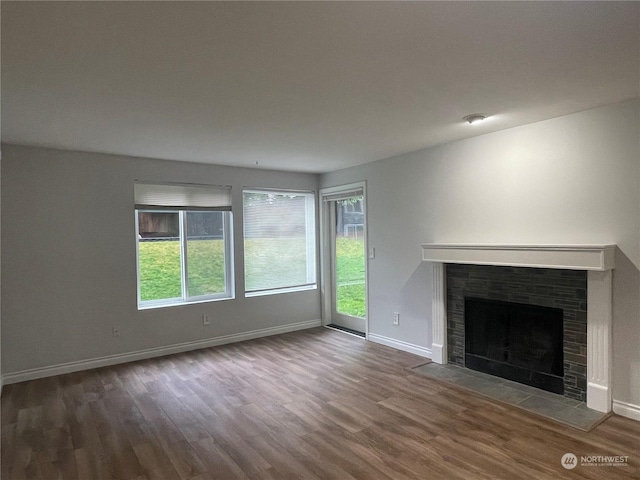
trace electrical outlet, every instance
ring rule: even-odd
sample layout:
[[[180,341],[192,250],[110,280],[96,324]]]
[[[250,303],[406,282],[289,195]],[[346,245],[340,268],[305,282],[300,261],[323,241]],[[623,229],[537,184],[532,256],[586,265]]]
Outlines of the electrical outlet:
[[[393,315],[393,325],[399,325],[399,322],[400,314],[396,312],[394,312]]]
[[[202,317],[203,325],[210,325],[210,323],[211,323],[208,315],[207,314],[203,314]]]
[[[375,259],[375,249],[376,248],[372,247],[368,249],[368,258],[371,259]]]
[[[113,337],[118,337],[121,335],[121,331],[119,326],[113,326],[112,329],[112,333]]]

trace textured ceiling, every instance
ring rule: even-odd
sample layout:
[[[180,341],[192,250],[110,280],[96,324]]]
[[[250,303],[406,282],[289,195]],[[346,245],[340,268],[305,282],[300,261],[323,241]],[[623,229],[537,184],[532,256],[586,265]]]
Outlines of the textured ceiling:
[[[546,119],[638,96],[640,85],[640,3],[632,2],[33,2],[2,2],[2,138],[4,142],[192,161],[313,172],[331,171],[450,141]],[[494,115],[480,126],[467,126],[460,118],[476,111]]]

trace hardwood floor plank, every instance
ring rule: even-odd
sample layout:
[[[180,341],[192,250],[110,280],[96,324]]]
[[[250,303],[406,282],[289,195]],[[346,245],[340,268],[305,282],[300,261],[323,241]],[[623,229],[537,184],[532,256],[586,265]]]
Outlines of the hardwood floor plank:
[[[198,456],[203,462],[205,466],[215,479],[225,479],[234,480],[236,479],[245,480],[250,478],[227,452],[222,448],[211,438],[208,438],[192,444]]]
[[[106,480],[117,480],[112,474],[112,470],[105,455],[104,454],[101,447],[95,445],[79,448],[74,451],[76,463],[77,471],[79,479]]]
[[[70,449],[64,449],[56,451],[56,457],[55,461],[60,473],[59,480],[82,480],[78,474],[74,451]]]
[[[279,445],[281,449],[285,450],[318,477],[324,480],[353,480],[354,478],[331,459],[324,461],[317,461],[323,458],[322,454],[306,442],[301,437],[291,432],[285,432],[271,435],[270,438],[273,443]]]
[[[147,394],[135,396],[133,399],[142,416],[141,421],[145,423],[157,438],[167,438],[177,442],[182,440],[186,440],[183,434],[175,425],[158,404],[156,404],[151,396]]]
[[[346,449],[331,437],[319,432],[314,432],[304,436],[304,441],[310,445],[320,453],[321,457],[328,458],[338,466],[354,478],[364,480],[368,479],[375,480],[390,480],[395,478],[393,476],[389,476],[372,466],[365,460],[354,454],[350,449]]]
[[[413,373],[408,367],[422,363],[422,358],[321,327],[234,344],[6,386],[1,399],[1,480],[216,480],[253,479],[392,480],[575,479],[640,480],[640,423],[614,415],[589,432],[583,432],[521,410]],[[609,467],[579,466],[569,472],[560,465],[560,457],[569,451],[577,455],[628,455],[627,466]]]
[[[211,473],[207,472],[207,473],[200,474],[190,478],[189,480],[216,480],[216,478]]]
[[[315,473],[306,468],[306,466],[300,462],[292,455],[288,452],[280,448],[278,444],[269,436],[257,435],[247,439],[248,444],[268,462],[271,466],[269,470],[276,474],[276,478],[299,478],[313,480],[321,480]]]
[[[301,417],[289,409],[282,405],[276,404],[260,404],[260,408],[264,410],[265,413],[273,418],[282,425],[286,430],[290,431],[299,436],[304,435],[313,431],[317,428],[315,424],[307,419]]]
[[[405,480],[418,479],[419,477],[414,474],[404,465],[397,463],[393,456],[385,455],[380,455],[380,452],[370,448],[359,441],[357,436],[341,429],[335,429],[331,431],[314,432],[314,438],[322,438],[328,444],[330,444],[340,451],[340,455],[348,455],[353,463],[354,460],[358,465],[366,465],[372,476],[377,478],[380,474],[396,480]]]
[[[171,463],[157,444],[146,443],[135,445],[133,448],[136,456],[146,476],[150,480],[179,480],[180,476]]]
[[[160,438],[159,442],[163,451],[181,479],[186,480],[190,479],[196,476],[204,474],[208,472],[207,467],[197,454],[191,443],[186,441],[174,442],[170,442]]]

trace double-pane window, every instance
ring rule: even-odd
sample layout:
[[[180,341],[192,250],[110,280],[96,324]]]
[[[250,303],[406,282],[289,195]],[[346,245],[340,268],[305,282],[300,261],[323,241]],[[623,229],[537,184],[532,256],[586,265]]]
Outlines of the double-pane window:
[[[138,270],[138,307],[143,308],[232,297],[232,277],[230,189],[222,187],[183,185],[158,185],[136,184],[136,215]]]
[[[248,296],[274,292],[314,288],[316,283],[315,198],[313,192],[293,192],[258,190],[244,190],[243,195],[245,287]]]

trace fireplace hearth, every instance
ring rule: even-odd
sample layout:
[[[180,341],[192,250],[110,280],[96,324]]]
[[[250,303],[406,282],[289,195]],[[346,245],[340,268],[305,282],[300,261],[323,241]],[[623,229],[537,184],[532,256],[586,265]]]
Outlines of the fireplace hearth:
[[[562,309],[467,297],[464,302],[465,334],[465,348],[464,361],[465,367],[535,387],[558,394],[564,394],[563,337],[563,313]]]
[[[485,372],[530,385],[535,382],[539,383],[538,387],[582,401],[586,400],[587,334],[587,279],[586,272],[581,271],[451,264],[446,267],[448,362],[478,370],[483,367]],[[492,331],[488,328],[491,322],[495,328],[496,343],[500,334],[508,336],[502,340],[507,346],[492,346],[497,350],[503,348],[502,358],[499,351],[492,351],[490,355],[481,353],[467,358],[467,349],[474,346],[474,339],[467,339],[467,316],[470,310],[474,321],[474,310],[468,308],[467,299],[477,299],[476,305],[480,310],[476,317],[481,316],[479,331]],[[533,358],[534,337],[537,333],[537,339],[561,349],[563,354],[554,356],[552,373],[534,375],[525,358],[526,354]],[[534,332],[532,323],[540,325],[544,322],[550,324],[548,333]],[[557,322],[544,321],[542,312],[554,311]],[[527,337],[532,345],[523,345],[520,340]]]
[[[532,303],[564,309],[564,334],[565,396],[586,401],[587,407],[600,412],[610,412],[612,408],[611,387],[613,275],[617,246],[612,244],[501,244],[437,243],[422,244],[422,260],[431,263],[433,268],[432,299],[432,334],[431,357],[438,364],[455,363],[462,365],[464,353],[464,321],[462,315],[450,316],[452,308],[458,312],[464,308],[464,295],[490,299],[495,295],[501,295],[497,299],[522,303]],[[578,302],[578,308],[568,315],[565,306],[575,307],[576,303],[565,296],[566,292],[561,287],[555,299],[539,302],[548,290],[543,284],[538,292],[518,292],[511,283],[503,284],[502,291],[482,294],[466,291],[462,297],[450,298],[449,272],[452,265],[511,267],[521,268],[530,271],[532,278],[536,276],[535,272],[547,269],[582,272],[586,277],[586,296],[583,286],[573,291],[583,297]],[[477,279],[470,279],[469,286],[474,287]],[[460,327],[463,335],[456,335]],[[508,298],[503,298],[506,291]],[[566,303],[561,305],[553,302]]]

